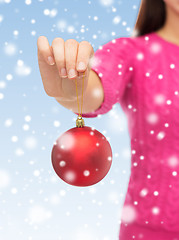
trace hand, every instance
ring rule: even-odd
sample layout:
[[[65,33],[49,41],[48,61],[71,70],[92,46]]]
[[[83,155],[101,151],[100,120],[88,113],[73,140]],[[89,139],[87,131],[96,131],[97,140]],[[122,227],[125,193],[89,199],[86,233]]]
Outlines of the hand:
[[[52,41],[52,45],[50,47],[48,40],[45,36],[40,36],[37,41],[38,53],[38,59],[39,67],[44,89],[48,96],[58,98],[58,100],[68,100],[76,98],[76,89],[75,80],[77,77],[78,91],[78,96],[82,96],[82,76],[84,76],[84,91],[86,90],[88,81],[89,71],[91,67],[91,62],[94,52],[93,48],[89,42],[83,41],[79,43],[74,39],[69,39],[65,41],[61,38],[56,38]],[[81,67],[77,67],[80,62]]]

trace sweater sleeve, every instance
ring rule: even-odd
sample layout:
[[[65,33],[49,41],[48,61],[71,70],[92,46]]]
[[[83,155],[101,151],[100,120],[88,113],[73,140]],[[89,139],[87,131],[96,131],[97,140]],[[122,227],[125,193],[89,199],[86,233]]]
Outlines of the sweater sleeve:
[[[113,40],[107,43],[102,46],[94,53],[93,58],[91,69],[97,73],[102,83],[103,88],[104,92],[104,98],[103,102],[100,107],[96,110],[92,112],[82,114],[83,117],[96,117],[100,114],[104,114],[111,110],[114,104],[121,101],[123,95],[126,87],[131,77],[132,73],[130,66],[131,62],[132,44],[132,38],[122,37]],[[79,113],[74,113],[77,114]]]

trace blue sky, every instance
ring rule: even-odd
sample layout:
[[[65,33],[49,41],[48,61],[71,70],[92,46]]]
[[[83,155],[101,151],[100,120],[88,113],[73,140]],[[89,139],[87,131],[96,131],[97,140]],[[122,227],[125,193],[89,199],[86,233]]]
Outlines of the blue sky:
[[[0,0],[0,134],[0,239],[7,240],[13,239],[24,240],[50,239],[57,240],[67,240],[71,239],[78,240],[118,240],[120,213],[128,182],[130,171],[130,148],[126,117],[117,103],[109,113],[96,118],[85,118],[86,125],[94,127],[109,139],[113,152],[113,161],[111,169],[105,178],[97,184],[90,187],[75,187],[67,184],[57,177],[52,167],[51,160],[51,151],[54,141],[65,131],[75,126],[76,116],[71,110],[66,109],[45,93],[38,68],[36,39],[41,35],[47,36],[50,44],[55,37],[61,37],[65,40],[73,38],[79,41],[86,40],[90,42],[95,50],[102,45],[115,38],[125,36],[130,36],[134,26],[138,12],[140,1],[136,0],[98,0],[94,1],[80,0],[67,1],[57,0],[50,1],[44,0]]]

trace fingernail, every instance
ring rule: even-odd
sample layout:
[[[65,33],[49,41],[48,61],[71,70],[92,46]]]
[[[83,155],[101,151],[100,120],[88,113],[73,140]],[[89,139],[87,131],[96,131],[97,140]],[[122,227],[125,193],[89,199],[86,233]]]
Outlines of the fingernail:
[[[66,68],[62,68],[61,71],[61,77],[65,77],[63,78],[67,77],[67,73]]]
[[[75,69],[70,69],[68,74],[69,78],[72,78],[76,76],[76,72]]]
[[[52,57],[50,55],[48,58],[48,62],[50,65],[54,65],[55,63]]]
[[[78,67],[76,67],[80,70],[84,70],[85,68],[85,63],[83,62],[79,62]]]

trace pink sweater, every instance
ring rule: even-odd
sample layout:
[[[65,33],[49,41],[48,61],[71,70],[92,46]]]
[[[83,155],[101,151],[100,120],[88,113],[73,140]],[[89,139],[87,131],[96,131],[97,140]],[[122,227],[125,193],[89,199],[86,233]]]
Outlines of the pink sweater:
[[[152,32],[143,36],[133,38],[121,37],[113,40],[105,44],[95,52],[94,56],[95,60],[92,68],[100,77],[104,90],[104,101],[99,109],[92,113],[83,114],[84,117],[95,117],[99,114],[104,114],[111,110],[114,104],[119,103],[127,117],[129,133],[131,141],[131,173],[124,203],[122,210],[119,237],[120,240],[179,240],[179,46],[165,40],[156,33]]]

